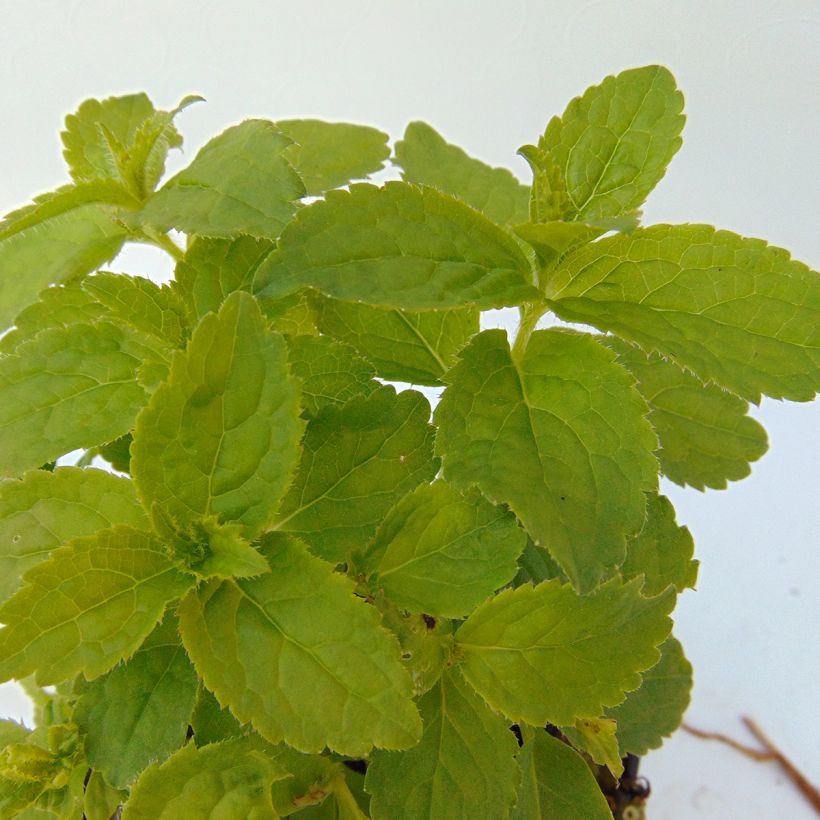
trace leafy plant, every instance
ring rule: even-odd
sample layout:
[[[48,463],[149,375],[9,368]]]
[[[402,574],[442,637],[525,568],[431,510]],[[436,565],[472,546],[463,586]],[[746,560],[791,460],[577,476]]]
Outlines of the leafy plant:
[[[596,779],[606,766],[618,778],[624,757],[655,749],[678,725],[688,700],[692,671],[670,629],[676,595],[696,582],[692,539],[658,489],[658,475],[702,489],[742,478],[766,449],[765,432],[746,412],[763,395],[807,402],[820,382],[820,289],[817,275],[780,248],[703,225],[639,226],[640,207],[681,144],[683,99],[667,69],[651,65],[608,78],[573,101],[522,154],[533,169],[531,187],[470,157],[423,123],[411,123],[392,156],[404,179],[380,185],[354,182],[384,167],[388,136],[370,127],[305,120],[242,122],[209,141],[188,166],[159,187],[168,151],[181,145],[173,111],[157,111],[144,94],[87,101],[67,121],[63,141],[72,182],[8,215],[0,226],[0,362],[0,591],[0,680],[23,680],[37,703],[37,729],[0,723],[0,809],[4,817],[108,818],[124,805],[123,820],[181,817],[266,818],[605,818],[611,813]],[[173,255],[177,269],[170,285],[98,270],[128,242],[153,243]],[[521,323],[512,345],[502,329],[480,329],[481,311],[518,305]],[[388,380],[444,388],[434,411],[422,393],[384,383]],[[549,315],[585,327],[538,326]],[[78,449],[78,466],[61,466]]]

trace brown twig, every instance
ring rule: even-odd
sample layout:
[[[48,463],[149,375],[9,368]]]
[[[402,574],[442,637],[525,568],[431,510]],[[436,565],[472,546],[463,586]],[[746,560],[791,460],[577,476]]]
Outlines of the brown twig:
[[[683,728],[691,734],[702,739],[715,740],[727,745],[746,756],[758,762],[774,761],[778,763],[792,782],[820,816],[820,792],[772,742],[752,719],[744,716],[741,719],[763,748],[757,749],[745,745],[723,734],[701,730],[684,723]]]

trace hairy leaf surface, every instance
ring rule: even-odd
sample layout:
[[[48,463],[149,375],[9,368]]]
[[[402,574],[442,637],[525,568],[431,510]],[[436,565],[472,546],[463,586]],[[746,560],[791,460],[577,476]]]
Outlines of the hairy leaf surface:
[[[420,743],[407,751],[397,752],[376,751],[371,757],[365,782],[365,790],[371,794],[371,815],[374,820],[414,820],[418,818],[474,818],[478,820],[501,820],[508,818],[515,796],[518,768],[515,759],[517,743],[506,721],[491,710],[465,683],[457,671],[449,670],[440,680],[438,684],[418,702],[425,729]]]
[[[319,195],[330,189],[345,185],[353,180],[362,179],[381,169],[390,153],[387,143],[389,136],[380,130],[367,126],[346,123],[328,122],[312,119],[277,120],[276,127],[294,142],[285,150],[284,155],[302,179],[308,196]]]
[[[0,632],[0,680],[20,679],[35,672],[38,684],[47,685],[71,679],[82,671],[89,680],[102,674],[135,651],[161,618],[167,604],[182,595],[192,586],[193,580],[176,569],[167,558],[158,540],[150,533],[123,525],[118,525],[89,536],[79,537],[53,552],[49,559],[32,568],[25,577],[26,585],[0,608],[0,621],[5,625]]]
[[[444,375],[456,361],[457,355],[471,337],[479,331],[479,310],[470,307],[450,310],[413,312],[372,306],[320,297],[314,300],[317,310],[317,323],[321,331],[353,346],[374,365],[379,376],[385,379],[425,385],[440,385]]]
[[[104,773],[109,783],[116,787],[128,787],[149,763],[163,760],[183,745],[194,706],[198,683],[196,674],[178,638],[176,619],[167,614],[163,623],[156,628],[132,657],[103,676],[97,678],[80,691],[73,717],[81,732],[86,756],[91,766]]]
[[[302,460],[292,485],[280,509],[276,529],[291,532],[307,541],[315,553],[331,561],[343,561],[350,549],[363,546],[396,500],[423,481],[433,480],[439,466],[432,453],[433,430],[429,423],[430,407],[425,397],[415,391],[405,391],[397,395],[392,387],[382,387],[368,397],[354,399],[340,407],[326,406],[309,422],[302,446]]]
[[[444,477],[458,486],[476,484],[493,503],[508,503],[537,543],[548,549],[580,591],[591,589],[625,557],[625,537],[641,529],[645,513],[644,491],[656,487],[655,435],[645,419],[646,407],[627,372],[615,363],[613,355],[588,335],[556,329],[534,332],[520,361],[514,361],[503,330],[481,332],[465,349],[460,362],[447,376],[448,386],[435,412],[439,428],[435,447],[443,459]]]
[[[525,222],[528,218],[529,189],[517,180],[511,172],[504,168],[494,168],[469,156],[460,148],[446,142],[430,125],[416,120],[408,125],[403,138],[395,146],[396,162],[402,169],[402,177],[408,182],[427,185],[457,197],[495,222],[502,224]]]
[[[373,747],[404,748],[415,743],[420,733],[420,720],[411,699],[410,681],[400,662],[397,641],[380,624],[377,610],[353,595],[353,583],[313,556],[296,539],[274,534],[265,541],[271,572],[255,580],[213,581],[186,597],[179,609],[182,640],[205,684],[241,722],[250,721],[256,730],[271,743],[283,741],[303,752],[319,752],[326,746],[340,753],[356,756],[367,753]]]
[[[525,546],[526,535],[518,526],[514,515],[489,503],[476,490],[463,495],[442,480],[431,484],[422,484],[404,497],[388,512],[365,556],[364,569],[375,576],[370,583],[400,607],[429,615],[456,618],[465,616],[488,596],[511,580],[517,571],[516,559]]]
[[[702,381],[712,381],[751,401],[758,402],[762,393],[773,397],[810,401],[820,385],[820,276],[781,249],[705,225],[659,225],[634,231],[631,235],[606,238],[571,253],[560,265],[546,291],[553,308],[562,319],[587,323],[635,342],[648,351],[658,351],[694,372]]]
[[[643,674],[643,681],[639,689],[629,693],[622,704],[608,710],[607,715],[618,722],[618,735],[622,752],[641,756],[661,746],[664,738],[670,736],[679,726],[689,702],[692,683],[692,666],[684,655],[682,646],[673,636],[660,646],[661,658],[659,662]]]
[[[284,150],[293,143],[269,122],[262,120],[247,120],[210,140],[199,152],[191,164],[169,180],[147,203],[139,218],[141,222],[162,230],[172,228],[205,236],[229,238],[244,234],[260,238],[275,239],[294,213],[296,200],[304,195],[304,186],[284,155]]]
[[[666,496],[650,493],[647,500],[647,519],[641,532],[628,541],[627,556],[621,568],[622,577],[629,579],[639,576],[644,576],[643,593],[648,596],[658,594],[671,584],[680,592],[687,588],[694,588],[697,577],[699,561],[692,560],[694,545],[690,532],[686,527],[677,525],[674,508]]]
[[[642,672],[656,663],[660,655],[656,648],[668,635],[672,624],[668,616],[676,601],[672,590],[648,600],[640,594],[640,580],[624,584],[614,578],[589,595],[580,596],[557,580],[505,590],[479,607],[456,632],[456,644],[463,654],[461,669],[466,679],[490,705],[512,720],[537,725],[571,725],[577,717],[601,714],[605,706],[613,706],[624,699],[625,693],[640,686]]]
[[[248,818],[252,820],[278,820],[271,801],[271,784],[288,776],[248,740],[241,738],[200,747],[190,743],[158,767],[155,763],[144,771],[135,785],[125,806],[122,820],[177,820],[181,818]]]
[[[380,386],[374,379],[375,370],[369,362],[359,356],[351,346],[324,336],[302,336],[288,338],[288,359],[291,371],[301,382],[302,404],[309,414],[314,416],[326,405],[341,405],[354,398],[369,395]]]
[[[527,740],[518,757],[522,772],[522,781],[511,820],[611,820],[612,814],[590,768],[577,752],[560,740],[541,730],[536,730],[533,737]]]
[[[676,87],[674,78],[666,68],[659,66],[644,66],[609,77],[571,102],[561,117],[553,118],[539,141],[539,148],[547,153],[560,169],[572,211],[580,219],[595,219],[620,215],[638,208],[664,174],[667,165],[681,145],[683,97]]]
[[[288,374],[286,345],[280,335],[268,331],[253,297],[237,292],[226,300],[218,314],[210,314],[199,323],[185,352],[176,354],[168,381],[159,388],[138,418],[132,448],[132,471],[137,488],[148,509],[155,502],[177,523],[184,524],[212,515],[242,523],[249,538],[261,531],[274,514],[295,468],[303,423],[299,418],[299,392],[297,382]]]
[[[129,431],[139,410],[147,401],[146,392],[137,380],[138,371],[146,358],[155,359],[155,352],[142,345],[128,330],[107,322],[79,324],[46,329],[18,347],[14,354],[0,359],[0,472],[9,475],[20,474],[77,448],[88,447],[111,440]]]
[[[5,480],[0,483],[0,602],[4,601],[21,586],[24,573],[47,558],[51,551],[76,537],[90,535],[116,524],[124,524],[139,528],[147,526],[147,519],[137,500],[131,482],[98,469],[88,468],[60,467],[51,472],[36,470],[26,473],[22,480]]]
[[[639,348],[610,335],[604,342],[618,353],[618,361],[638,378],[637,388],[645,397],[650,409],[649,419],[658,434],[660,445],[658,456],[662,472],[671,480],[682,485],[688,484],[702,490],[706,487],[724,489],[728,482],[746,477],[751,471],[750,463],[760,458],[767,450],[767,436],[763,427],[747,414],[749,407],[746,401],[714,384],[705,384],[689,371],[657,353],[646,354]]]
[[[511,236],[466,205],[431,188],[420,188],[404,182],[388,182],[382,189],[368,184],[353,184],[348,191],[329,191],[325,199],[302,209],[283,234],[278,249],[259,268],[253,288],[262,299],[274,299],[305,287],[313,287],[329,296],[379,306],[409,309],[442,309],[472,305],[486,308],[517,304],[535,296],[529,263]]]

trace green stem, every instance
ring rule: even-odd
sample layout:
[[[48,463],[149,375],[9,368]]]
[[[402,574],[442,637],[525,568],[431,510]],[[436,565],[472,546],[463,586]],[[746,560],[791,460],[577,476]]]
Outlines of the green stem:
[[[141,235],[137,238],[138,241],[158,247],[168,253],[174,260],[178,262],[182,260],[184,256],[184,251],[172,241],[170,237],[166,234],[143,231]]]
[[[529,339],[539,320],[546,310],[542,305],[531,303],[527,303],[519,308],[520,312],[520,321],[512,351],[513,360],[519,360],[523,355],[526,349]]]

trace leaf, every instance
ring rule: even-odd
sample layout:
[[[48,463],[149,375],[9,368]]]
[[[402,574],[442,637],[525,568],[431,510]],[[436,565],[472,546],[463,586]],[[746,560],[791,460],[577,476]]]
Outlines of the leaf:
[[[470,690],[457,672],[450,670],[442,677],[437,686],[420,699],[419,706],[425,726],[421,742],[411,749],[401,752],[373,752],[364,786],[371,795],[371,812],[373,820],[408,820],[451,817],[501,820],[509,817],[519,773],[515,759],[517,743],[505,720],[488,709],[487,705]]]
[[[453,645],[453,628],[451,622],[443,618],[434,618],[426,614],[414,614],[402,609],[379,595],[374,601],[382,614],[383,624],[395,634],[400,642],[402,663],[411,678],[414,696],[423,694],[431,689],[440,677],[451,656]]]
[[[124,473],[130,474],[130,446],[133,439],[132,435],[129,433],[100,446],[94,452],[108,462],[114,470]]]
[[[649,419],[656,431],[661,445],[657,454],[662,472],[671,480],[682,485],[688,484],[702,490],[706,487],[725,489],[728,482],[746,477],[751,471],[750,463],[760,458],[767,450],[767,433],[758,422],[747,415],[749,403],[713,384],[705,384],[697,377],[671,360],[656,353],[646,354],[641,349],[610,336],[602,341],[618,353],[618,361],[638,379],[637,387],[645,397],[650,409]]]
[[[126,237],[126,230],[118,218],[122,212],[115,206],[91,201],[73,205],[67,203],[65,209],[25,227],[13,224],[6,230],[2,230],[6,223],[0,226],[0,329],[6,328],[23,308],[35,301],[39,292],[48,285],[59,284],[86,274],[117,255]]]
[[[278,766],[288,772],[290,776],[273,784],[272,791],[274,809],[285,817],[304,812],[309,807],[320,804],[331,794],[336,783],[349,771],[341,762],[322,755],[308,755],[298,752],[285,744],[280,744],[273,746],[266,746],[265,751],[267,756]]]
[[[627,556],[621,568],[622,577],[629,579],[642,575],[644,579],[643,593],[648,596],[659,594],[671,583],[679,593],[688,588],[694,588],[696,582],[699,562],[692,560],[694,545],[690,532],[686,527],[678,526],[675,519],[675,511],[671,503],[665,496],[652,493],[647,498],[647,519],[641,532],[628,541]]]
[[[284,339],[268,331],[254,299],[246,293],[233,293],[223,304],[218,314],[207,315],[195,330],[186,351],[175,355],[168,380],[156,391],[138,419],[131,448],[133,477],[147,509],[156,504],[181,526],[214,514],[224,521],[238,521],[243,525],[246,537],[252,538],[268,524],[289,482],[298,457],[303,422],[299,419],[299,389],[288,372]]]
[[[88,762],[94,769],[103,772],[111,785],[121,788],[128,787],[151,761],[162,761],[183,745],[194,705],[197,689],[197,677],[179,641],[175,618],[168,615],[130,659],[92,682],[82,690],[75,707],[74,718],[80,729]]]
[[[686,658],[681,645],[673,636],[660,646],[661,658],[659,662],[643,674],[643,681],[639,689],[629,693],[622,704],[608,710],[607,715],[617,721],[620,745],[623,752],[641,756],[661,746],[664,738],[670,736],[680,725],[685,711],[689,703],[692,684],[692,666]]]
[[[302,447],[302,460],[290,489],[281,506],[275,528],[302,537],[317,555],[330,561],[342,561],[353,547],[361,547],[373,533],[395,501],[418,484],[435,476],[439,465],[432,455],[433,430],[429,423],[430,407],[425,397],[415,391],[405,391],[397,395],[392,387],[382,387],[367,397],[354,399],[341,407],[325,406],[308,424]]]
[[[529,206],[529,219],[535,223],[555,224],[558,220],[570,220],[573,216],[573,209],[570,203],[563,172],[552,154],[540,146],[524,145],[516,152],[525,159],[530,166],[533,176]]]
[[[712,381],[750,401],[758,402],[761,394],[801,401],[811,400],[820,384],[820,277],[781,249],[705,225],[658,225],[625,235],[602,239],[571,254],[562,262],[545,292],[554,311],[564,320],[584,322],[639,344],[645,349],[668,356],[706,382]]]
[[[528,223],[516,225],[513,229],[518,236],[530,244],[535,251],[541,264],[546,268],[552,267],[565,255],[570,251],[592,241],[601,235],[605,231],[583,223],[573,222],[551,221],[538,224]]]
[[[17,346],[46,328],[55,327],[63,327],[75,323],[93,324],[98,320],[103,320],[110,315],[109,311],[81,287],[80,281],[75,281],[64,285],[48,287],[41,291],[37,301],[30,304],[14,318],[14,328],[0,338],[0,352],[13,353]]]
[[[147,400],[146,392],[137,380],[138,371],[146,359],[155,360],[156,354],[125,329],[107,322],[92,324],[79,323],[46,329],[18,347],[14,354],[0,358],[0,473],[16,475],[80,447],[88,447],[111,440],[129,431],[139,410]]]
[[[456,361],[458,353],[472,336],[479,332],[479,311],[472,307],[435,311],[411,312],[319,297],[313,300],[317,310],[317,323],[321,331],[353,346],[374,365],[379,376],[385,379],[425,385],[440,385],[444,375]]]
[[[624,770],[622,758],[616,733],[617,723],[614,719],[600,718],[578,718],[573,727],[566,727],[562,730],[574,747],[586,753],[594,763],[607,767],[614,778],[620,778]]]
[[[267,240],[244,236],[233,239],[214,239],[196,236],[190,243],[183,258],[176,266],[175,279],[172,285],[187,306],[194,322],[211,312],[216,312],[231,293],[238,290],[250,292],[252,281],[256,268],[273,250],[274,244]]]
[[[361,785],[364,779],[361,775],[348,771],[345,776],[339,776],[332,782],[330,795],[320,804],[308,807],[298,812],[301,816],[298,820],[369,820],[369,815],[365,813],[368,803],[368,798]],[[354,787],[358,787],[356,791],[351,789],[349,781],[353,781]]]
[[[448,386],[434,414],[439,427],[435,448],[443,460],[444,477],[460,488],[476,484],[493,503],[508,503],[537,544],[546,547],[581,592],[592,589],[625,558],[625,537],[641,529],[645,513],[644,491],[657,487],[657,464],[652,454],[657,442],[645,418],[646,408],[628,373],[615,363],[613,355],[590,336],[560,329],[534,331],[524,354],[514,361],[503,330],[481,332],[462,352],[461,362],[447,375]]]
[[[447,143],[430,125],[416,120],[407,126],[403,139],[395,144],[396,164],[401,167],[403,179],[412,183],[428,185],[460,199],[493,221],[502,224],[524,222],[528,217],[529,191],[506,168],[493,168],[478,160],[470,157],[460,148]]]
[[[301,336],[288,338],[288,360],[291,372],[302,382],[302,403],[308,414],[314,417],[322,407],[329,405],[339,406],[354,398],[368,396],[380,386],[374,379],[375,372],[371,364],[359,356],[353,348],[344,343],[335,341],[325,336]]]
[[[200,684],[198,690],[194,710],[191,716],[190,725],[194,732],[193,739],[197,746],[201,746],[234,737],[238,737],[244,734],[243,728],[227,708],[223,709],[212,693]]]
[[[377,588],[400,607],[419,613],[452,618],[464,617],[486,598],[513,578],[517,570],[516,560],[526,543],[526,534],[518,527],[514,514],[488,503],[476,490],[464,495],[443,481],[422,485],[399,500],[386,515],[364,557],[364,570],[374,576],[369,582],[372,588]]]
[[[544,731],[536,731],[531,739],[527,741],[521,750],[518,758],[523,774],[523,778],[512,820],[597,820],[611,820],[612,813],[588,765],[571,747]]]
[[[625,71],[616,76],[607,77],[599,86],[593,86],[569,104],[563,115],[552,119],[538,145],[558,165],[565,183],[571,209],[582,220],[621,215],[639,207],[664,174],[668,164],[681,145],[680,135],[685,119],[682,113],[684,96],[677,90],[673,75],[664,67],[652,65]]]
[[[90,535],[116,524],[124,524],[137,528],[144,527],[148,522],[136,498],[131,482],[94,468],[59,467],[52,472],[37,470],[26,473],[21,480],[5,480],[0,482],[0,601],[4,601],[21,586],[21,577],[33,567],[46,559],[51,551],[76,537]]]
[[[265,537],[265,549],[271,572],[254,580],[212,581],[187,597],[179,607],[181,638],[205,684],[240,722],[249,722],[270,743],[284,742],[303,752],[319,752],[326,746],[343,755],[362,756],[373,746],[400,748],[414,744],[420,734],[420,721],[411,697],[409,679],[399,663],[397,641],[380,626],[378,612],[353,594],[353,582],[333,572],[331,566],[313,556],[297,540],[276,534]]]
[[[308,286],[336,298],[379,306],[416,310],[443,309],[473,305],[483,308],[513,305],[536,296],[529,264],[515,240],[484,217],[458,201],[431,188],[421,188],[402,182],[388,182],[382,189],[368,184],[353,184],[348,191],[330,191],[324,199],[302,209],[282,235],[278,248],[258,269],[253,291],[264,300],[275,299]]]
[[[623,700],[625,693],[640,686],[640,673],[656,663],[660,655],[656,648],[669,634],[675,597],[671,590],[649,600],[640,594],[640,580],[624,584],[616,577],[585,597],[577,595],[570,586],[555,580],[505,590],[481,605],[456,631],[456,648],[464,656],[460,668],[466,679],[489,704],[512,720],[536,725],[570,725],[579,717],[601,714],[606,706],[612,706]]]
[[[198,153],[191,164],[173,177],[149,199],[139,217],[139,221],[162,231],[172,228],[205,236],[230,238],[245,234],[259,238],[276,239],[294,213],[296,200],[304,195],[304,186],[284,156],[285,149],[293,143],[270,122],[258,119],[245,121],[228,129],[208,142]]]
[[[179,818],[248,818],[252,820],[275,820],[279,816],[272,807],[270,785],[287,775],[243,737],[202,747],[189,744],[159,766],[153,764],[141,775],[125,805],[123,820],[175,820]]]
[[[0,608],[0,621],[5,625],[0,632],[0,680],[19,679],[35,672],[38,685],[58,683],[83,672],[89,680],[102,674],[135,651],[162,616],[167,604],[185,593],[192,586],[192,579],[177,570],[166,558],[160,544],[151,534],[125,525],[117,525],[92,535],[75,538],[69,544],[54,551],[49,559],[32,568],[25,577],[26,585]]]
[[[125,322],[134,328],[157,338],[170,348],[182,346],[187,329],[183,307],[172,290],[166,286],[161,286],[143,277],[104,272],[100,272],[83,280],[82,287],[109,310],[112,320]]]
[[[278,120],[274,126],[294,142],[285,150],[284,155],[302,179],[308,196],[319,195],[330,189],[339,187],[357,179],[362,179],[381,169],[390,153],[387,143],[389,135],[372,127],[345,123],[331,123],[313,119]]]
[[[515,588],[525,583],[539,584],[543,581],[557,578],[564,582],[568,581],[567,577],[545,549],[536,545],[529,537],[524,549],[518,559],[519,569],[517,574],[512,583]]]
[[[113,788],[98,771],[92,771],[89,776],[84,795],[83,812],[86,820],[110,820],[117,811],[119,806],[124,803],[127,797],[127,792]]]
[[[91,99],[84,101],[75,113],[67,116],[65,129],[61,134],[65,157],[73,178],[79,182],[100,179],[121,181],[143,196],[153,189],[163,172],[166,155],[169,149],[181,147],[182,139],[173,124],[175,115],[200,97],[186,97],[173,112],[157,111],[144,92],[101,100]]]

